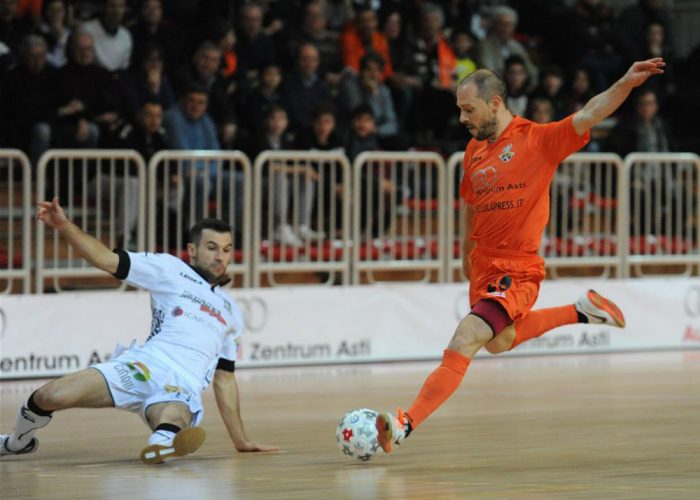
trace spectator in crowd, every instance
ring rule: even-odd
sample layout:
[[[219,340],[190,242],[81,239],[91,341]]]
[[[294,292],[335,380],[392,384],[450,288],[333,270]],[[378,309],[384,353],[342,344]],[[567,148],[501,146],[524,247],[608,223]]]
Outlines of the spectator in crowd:
[[[630,5],[621,11],[615,30],[618,36],[622,51],[626,59],[623,63],[634,60],[639,60],[646,45],[645,40],[647,36],[646,29],[651,24],[660,24],[663,28],[665,33],[672,33],[672,27],[671,16],[667,9],[665,0],[638,0],[637,5]],[[664,52],[671,51],[671,39],[664,39]]]
[[[342,139],[336,128],[336,123],[335,110],[331,104],[323,103],[313,107],[311,114],[312,122],[311,126],[300,131],[295,140],[294,149],[303,150],[319,151],[344,150]]]
[[[524,46],[513,37],[518,21],[518,15],[515,10],[507,6],[495,7],[492,13],[492,23],[488,35],[481,43],[479,47],[479,58],[480,66],[500,74],[504,74],[506,59],[513,55],[518,55],[523,59],[533,82],[537,81],[538,72],[531,60]]]
[[[195,83],[191,83],[184,91],[179,103],[166,112],[164,116],[164,126],[167,132],[168,146],[172,149],[195,150],[219,150],[220,146],[217,136],[215,124],[207,113],[208,105],[208,94],[205,88]],[[198,163],[198,167],[203,169],[204,165]]]
[[[181,36],[180,31],[163,20],[163,6],[161,0],[143,0],[137,21],[130,29],[134,48],[132,60],[143,61],[145,57],[141,52],[152,47],[158,47],[163,57],[165,70],[171,77],[181,61],[179,55],[182,49]]]
[[[175,104],[175,96],[168,77],[164,71],[164,63],[160,47],[154,45],[139,52],[143,59],[139,62],[135,62],[131,69],[120,76],[120,81],[125,110],[129,119],[134,119],[144,102],[150,101],[159,103],[165,111]]]
[[[272,39],[263,31],[263,8],[255,2],[243,4],[239,11],[240,25],[240,33],[237,44],[238,69],[245,84],[252,87],[257,80],[261,69],[275,62],[276,58],[275,48]]]
[[[341,33],[345,26],[352,20],[353,14],[352,6],[345,0],[325,0],[325,11],[329,30],[330,30],[336,33]]]
[[[528,105],[527,118],[537,123],[543,124],[555,121],[554,107],[551,100],[540,97],[538,98],[529,99]]]
[[[359,71],[360,60],[369,49],[381,55],[385,62],[384,71],[382,77],[383,81],[393,75],[393,68],[387,40],[383,34],[378,31],[378,21],[376,12],[367,6],[357,9],[354,22],[347,24],[341,36],[340,40],[343,62],[345,66],[355,71]]]
[[[131,149],[136,150],[143,158],[147,165],[153,156],[158,152],[168,147],[165,131],[163,127],[163,106],[158,100],[147,100],[142,102],[136,115],[134,123],[127,123],[120,129],[116,137],[114,146],[118,149]]]
[[[632,119],[621,118],[619,122],[610,134],[606,149],[617,153],[623,157],[632,152],[667,152],[676,150],[673,137],[667,125],[658,115],[659,106],[656,94],[652,90],[645,88],[640,91],[635,101],[634,115]]]
[[[679,149],[683,151],[690,151],[700,154],[700,142],[698,138],[700,134],[700,122],[697,118],[700,114],[700,87],[698,83],[700,79],[700,42],[690,52],[687,58],[678,64],[676,75],[677,90],[669,100],[667,116],[670,121],[679,144]]]
[[[310,240],[322,238],[324,234],[312,230],[310,220],[316,193],[317,171],[312,167],[288,167],[284,164],[270,163],[268,171],[269,175],[267,183],[272,185],[273,193],[273,205],[275,229],[274,234],[275,240],[285,245],[293,247],[302,247],[305,240]],[[272,105],[267,111],[265,117],[265,125],[255,142],[255,156],[261,152],[268,150],[288,150],[293,149],[293,143],[291,137],[287,132],[289,122],[285,108],[278,105]],[[298,206],[298,220],[294,222],[290,218],[290,209],[294,211],[293,206]]]
[[[17,15],[17,0],[0,0],[0,73],[16,62],[18,49],[23,38],[31,32],[31,23],[24,19],[20,19]]]
[[[218,151],[220,147],[214,122],[208,114],[208,94],[206,89],[197,83],[191,83],[184,89],[178,104],[174,106],[164,114],[163,124],[165,129],[169,149]],[[215,163],[202,160],[197,160],[191,163],[187,161],[184,165],[184,178],[176,180],[184,184],[183,199],[173,201],[181,207],[194,205],[194,220],[200,220],[204,215],[204,201],[208,200],[216,180],[217,171]],[[189,219],[184,222],[185,228],[193,222]],[[193,211],[186,210],[188,218]],[[194,182],[190,181],[194,176]]]
[[[119,121],[117,93],[113,80],[108,71],[96,63],[94,42],[91,34],[78,29],[71,36],[69,43],[69,62],[58,71],[58,88],[59,102],[56,144],[60,147],[78,147],[93,148],[97,147],[101,135],[111,132]]]
[[[425,3],[422,9],[419,36],[415,38],[412,50],[417,71],[422,81],[422,88],[418,98],[420,104],[414,117],[415,127],[420,137],[418,141],[423,146],[435,146],[434,138],[445,138],[450,124],[456,122],[453,90],[455,82],[456,58],[448,42],[441,34],[444,23],[444,14],[442,9],[439,5],[431,3]]]
[[[633,244],[637,244],[635,237],[642,235],[658,235],[663,231],[664,221],[670,221],[672,227],[678,227],[678,218],[685,220],[685,208],[679,208],[673,193],[677,191],[679,179],[663,175],[663,171],[657,163],[651,162],[631,174],[630,212],[632,215],[630,228],[633,239]],[[624,156],[633,152],[642,152],[646,153],[675,151],[676,147],[673,135],[667,125],[658,115],[659,106],[656,94],[647,88],[642,88],[636,96],[634,113],[632,117],[622,117],[610,135],[606,149]],[[650,197],[653,192],[661,193],[660,198]]]
[[[320,60],[320,73],[324,78],[329,86],[334,87],[339,83],[342,69],[342,61],[340,57],[338,34],[327,29],[327,20],[323,0],[312,0],[305,5],[301,29],[292,36],[288,44],[286,57],[288,61],[286,67],[290,70],[296,62],[299,47],[305,43],[310,43],[316,46],[319,52]]]
[[[452,38],[452,47],[456,60],[456,81],[459,82],[477,69],[475,40],[471,33],[464,31],[454,31]]]
[[[602,91],[615,81],[622,70],[622,60],[613,23],[613,11],[606,2],[598,0],[577,0],[571,8],[551,9],[551,21],[547,22],[548,47],[551,60],[559,66],[585,66],[591,73],[593,91]]]
[[[22,42],[19,52],[20,56],[20,63],[6,74],[2,86],[2,99],[0,107],[2,118],[0,122],[6,142],[27,152],[33,165],[37,164],[39,157],[51,146],[52,128],[59,102],[56,74],[56,70],[47,64],[47,46],[43,38],[36,35],[28,35]]]
[[[347,137],[345,151],[350,161],[353,162],[356,156],[363,152],[380,150],[378,136],[376,132],[376,124],[372,108],[366,104],[361,104],[352,111],[351,117],[351,127]]]
[[[342,105],[345,116],[349,116],[354,109],[361,104],[366,103],[372,108],[378,137],[383,138],[394,136],[399,132],[397,119],[393,104],[391,93],[386,85],[381,82],[385,62],[379,54],[372,52],[368,52],[361,58],[359,75],[347,73],[342,83],[338,100]]]
[[[129,149],[137,151],[147,164],[156,153],[167,148],[165,132],[162,126],[163,116],[163,108],[159,101],[145,101],[141,105],[136,115],[134,123],[127,123],[116,134],[113,147],[117,149]],[[133,232],[136,227],[138,212],[138,179],[136,170],[133,166],[126,179],[120,177],[116,179],[115,188],[115,193],[117,220],[117,231],[123,235],[117,234],[118,241],[125,237],[130,241],[135,241]],[[103,176],[101,189],[103,196],[109,193],[109,187]],[[170,193],[175,193],[176,189],[172,189]],[[158,203],[159,209],[163,205]]]
[[[559,120],[565,117],[566,103],[564,92],[564,76],[562,70],[556,66],[548,66],[543,69],[540,75],[541,76],[539,85],[531,95],[531,99],[546,99],[550,101],[553,107],[554,116],[554,120]]]
[[[135,230],[138,222],[138,201],[139,183],[138,172],[133,164],[125,177],[120,175],[113,178],[107,175],[96,176],[89,182],[89,191],[92,197],[99,192],[103,200],[109,201],[113,195],[116,219],[116,240],[123,243],[124,247],[133,247],[136,240]],[[147,164],[155,153],[167,148],[165,133],[162,127],[163,108],[158,101],[143,101],[137,113],[134,124],[128,123],[122,126],[115,135],[112,146],[118,149],[129,149],[136,150],[142,157]]]
[[[209,115],[215,122],[222,146],[232,149],[238,137],[239,129],[237,123],[235,103],[235,94],[237,87],[234,81],[222,77],[219,71],[221,66],[222,54],[221,49],[211,41],[204,41],[198,47],[192,59],[192,63],[180,69],[176,78],[176,93],[180,94],[193,84],[202,87],[207,91]]]
[[[395,9],[386,11],[383,27],[383,33],[388,42],[390,57],[392,61],[394,72],[387,82],[391,91],[400,130],[405,131],[409,130],[409,118],[413,104],[422,84],[421,80],[417,75],[416,69],[413,58],[412,48],[409,40],[412,35],[406,32],[408,27],[404,25],[401,10]]]
[[[329,104],[321,104],[312,109],[312,125],[299,133],[296,138],[294,148],[299,150],[314,151],[344,151],[343,141],[336,128],[335,109]],[[336,230],[340,228],[343,213],[342,206],[343,196],[347,195],[343,188],[343,180],[342,169],[339,164],[329,164],[325,162],[320,166],[321,172],[318,182],[318,189],[322,207],[318,207],[325,215],[320,223],[323,231],[333,237]],[[335,214],[334,221],[330,218]]]
[[[520,56],[510,56],[505,63],[504,79],[507,84],[508,92],[506,104],[511,113],[524,117],[528,106],[528,97],[527,90],[529,86],[529,77],[525,63]]]
[[[312,108],[318,104],[331,101],[331,96],[327,86],[319,74],[319,52],[315,45],[308,43],[303,43],[299,48],[295,71],[285,76],[282,89],[284,106],[288,110],[291,129],[295,131],[310,125],[311,121],[310,113]]]
[[[590,75],[587,69],[583,67],[576,67],[571,70],[568,80],[568,87],[565,92],[566,104],[565,115],[571,114],[580,110],[594,95],[591,86]]]
[[[647,82],[645,87],[654,91],[662,103],[666,103],[671,95],[675,92],[676,84],[676,59],[671,46],[666,43],[665,27],[660,23],[654,22],[646,26],[645,35],[645,44],[641,52],[641,58],[646,59],[657,57],[663,57],[666,64],[664,68],[664,74],[660,75],[658,79],[653,79]]]
[[[42,15],[42,21],[39,27],[39,32],[45,39],[48,47],[47,60],[50,65],[58,69],[67,63],[67,46],[71,31],[67,24],[67,9],[65,0],[48,0],[43,2]]]
[[[41,14],[42,4],[42,0],[19,0],[16,2],[17,6],[17,16],[32,22],[33,25],[38,25]]]
[[[396,187],[393,181],[382,176],[382,169],[375,165],[363,169],[358,189],[361,189],[362,196],[360,202],[360,228],[362,241],[368,241],[379,236],[380,232],[385,231],[391,223],[391,202],[392,196],[396,191]],[[351,128],[346,145],[346,153],[351,162],[361,153],[380,149],[373,112],[370,106],[366,104],[361,104],[353,111],[351,119]]]
[[[281,89],[282,77],[280,67],[274,64],[262,68],[259,85],[243,99],[241,116],[242,126],[246,127],[251,133],[255,133],[262,129],[264,124],[264,117],[260,110],[267,110],[273,105],[282,105],[282,99]]]
[[[126,0],[105,0],[103,13],[99,19],[95,19],[84,23],[82,29],[93,37],[97,61],[100,65],[112,73],[125,70],[129,67],[133,45],[131,33],[123,25],[124,18],[126,13]]]
[[[232,25],[227,20],[221,19],[214,19],[209,23],[207,33],[208,39],[217,45],[221,51],[222,57],[220,73],[225,79],[232,79],[236,73],[238,66],[238,59],[234,49],[237,39]]]

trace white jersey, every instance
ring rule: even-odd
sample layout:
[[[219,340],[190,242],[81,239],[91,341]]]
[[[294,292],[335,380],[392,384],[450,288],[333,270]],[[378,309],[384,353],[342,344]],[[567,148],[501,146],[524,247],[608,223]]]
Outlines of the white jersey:
[[[205,388],[211,380],[211,374],[220,357],[235,362],[237,351],[237,339],[242,333],[244,324],[241,311],[232,299],[217,286],[212,286],[191,267],[178,258],[169,254],[143,253],[126,252],[131,262],[125,280],[129,284],[148,290],[151,296],[152,322],[150,335],[140,350],[155,356],[189,381],[193,387]]]

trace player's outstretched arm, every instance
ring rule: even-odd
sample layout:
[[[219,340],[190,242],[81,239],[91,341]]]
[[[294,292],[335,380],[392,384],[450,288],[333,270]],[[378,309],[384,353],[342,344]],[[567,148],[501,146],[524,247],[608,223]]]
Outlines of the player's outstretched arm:
[[[217,369],[214,377],[213,384],[217,405],[230,437],[233,442],[236,449],[240,452],[269,451],[279,451],[278,447],[261,444],[248,439],[245,433],[240,413],[238,385],[233,372]]]
[[[38,204],[37,218],[59,232],[77,252],[84,259],[97,268],[112,274],[117,272],[119,261],[119,256],[105,246],[102,242],[84,232],[67,218],[59,202],[58,197],[54,197],[51,202],[41,200]]]
[[[662,58],[654,58],[636,62],[627,70],[626,74],[605,91],[591,98],[581,110],[574,114],[573,125],[578,135],[583,135],[594,126],[612,114],[625,100],[634,88],[641,85],[654,75],[662,74],[665,63]]]

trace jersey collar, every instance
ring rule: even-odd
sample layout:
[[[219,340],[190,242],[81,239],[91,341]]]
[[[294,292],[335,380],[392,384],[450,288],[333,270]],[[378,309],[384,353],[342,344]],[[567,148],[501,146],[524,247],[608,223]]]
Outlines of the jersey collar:
[[[215,287],[220,286],[218,287],[222,287],[231,282],[231,278],[227,277],[223,278],[217,282],[211,285],[211,290],[213,291]],[[190,264],[187,265],[202,278],[203,278],[205,282],[208,282],[206,277],[194,266]]]

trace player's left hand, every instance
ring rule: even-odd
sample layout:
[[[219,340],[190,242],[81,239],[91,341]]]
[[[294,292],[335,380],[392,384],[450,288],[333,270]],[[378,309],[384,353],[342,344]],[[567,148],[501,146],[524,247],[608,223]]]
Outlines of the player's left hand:
[[[263,444],[252,441],[246,441],[240,446],[236,446],[237,451],[242,452],[273,452],[281,450],[279,447],[268,445]]]
[[[663,68],[666,64],[661,56],[643,61],[637,61],[632,65],[624,76],[622,80],[632,87],[637,87],[643,84],[649,78],[654,75],[663,74],[664,72]]]

